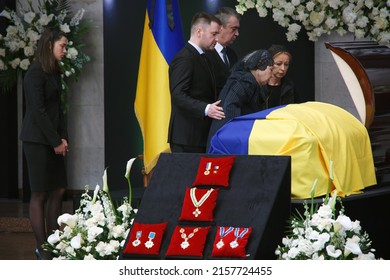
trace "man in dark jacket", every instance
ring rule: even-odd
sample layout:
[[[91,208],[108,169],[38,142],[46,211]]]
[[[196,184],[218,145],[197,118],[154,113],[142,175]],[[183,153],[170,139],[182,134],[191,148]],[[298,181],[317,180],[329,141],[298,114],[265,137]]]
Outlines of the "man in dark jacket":
[[[194,15],[191,25],[191,34],[190,39],[180,51],[175,55],[169,67],[169,82],[171,97],[171,112],[168,135],[168,141],[172,152],[204,153],[206,150],[206,145],[208,133],[212,119],[223,119],[224,115],[222,107],[218,106],[217,96],[215,75],[213,67],[204,54],[205,50],[212,50],[216,43],[216,37],[220,29],[220,20],[214,16],[204,12]]]
[[[236,52],[231,47],[231,46],[239,35],[240,19],[240,15],[233,9],[229,7],[222,7],[217,11],[215,15],[221,22],[221,27],[220,31],[217,36],[217,42],[213,50],[207,52],[208,57],[212,63],[215,69],[216,74],[217,90],[218,94],[222,89],[230,73],[231,67],[237,62],[238,58]]]

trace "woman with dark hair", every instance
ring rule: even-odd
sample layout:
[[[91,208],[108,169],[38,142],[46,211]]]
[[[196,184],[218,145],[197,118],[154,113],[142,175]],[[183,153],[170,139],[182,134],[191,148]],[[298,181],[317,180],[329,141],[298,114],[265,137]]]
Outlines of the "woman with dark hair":
[[[274,62],[272,71],[272,75],[265,88],[265,94],[267,99],[268,107],[274,107],[280,105],[284,105],[298,102],[297,101],[297,95],[295,87],[293,81],[286,76],[288,70],[292,59],[292,55],[286,47],[282,45],[272,45],[268,50],[272,56]]]
[[[248,54],[235,64],[229,77],[219,96],[221,101],[220,105],[222,106],[225,113],[225,118],[221,120],[213,120],[209,133],[208,142],[208,147],[212,137],[216,131],[232,118],[256,112],[267,108],[266,97],[262,88],[262,86],[266,85],[271,76],[273,61],[272,57],[268,51],[260,49]]]
[[[67,39],[65,33],[56,28],[50,28],[43,32],[37,46],[35,59],[26,73],[23,81],[26,109],[20,135],[27,164],[31,191],[31,198],[29,208],[29,215],[37,246],[35,252],[38,259],[51,259],[51,255],[42,249],[42,245],[57,227],[57,218],[61,213],[63,195],[67,186],[67,178],[64,158],[68,152],[68,140],[66,120],[61,103],[61,74],[59,62],[66,55]]]

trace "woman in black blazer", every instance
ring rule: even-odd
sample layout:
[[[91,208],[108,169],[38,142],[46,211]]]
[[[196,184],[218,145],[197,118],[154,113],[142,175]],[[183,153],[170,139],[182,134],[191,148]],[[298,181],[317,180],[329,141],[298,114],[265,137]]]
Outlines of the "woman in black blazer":
[[[58,226],[57,218],[61,213],[62,201],[67,185],[67,179],[64,159],[68,151],[68,140],[65,116],[61,104],[61,76],[59,62],[66,54],[67,39],[65,33],[56,28],[44,30],[38,43],[34,62],[29,68],[24,78],[24,91],[26,103],[26,110],[20,135],[27,164],[31,191],[31,198],[29,208],[30,221],[37,245],[35,251],[38,259],[51,259],[50,254],[42,249],[42,245]]]

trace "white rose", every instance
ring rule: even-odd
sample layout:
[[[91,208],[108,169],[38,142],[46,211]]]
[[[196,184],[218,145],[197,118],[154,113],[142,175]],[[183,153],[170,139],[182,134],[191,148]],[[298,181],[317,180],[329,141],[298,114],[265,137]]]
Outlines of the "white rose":
[[[291,3],[292,5],[297,6],[299,5],[301,1],[299,0],[292,0]]]
[[[24,49],[24,53],[27,57],[35,55],[34,54],[34,48],[31,46],[26,46]]]
[[[18,28],[17,27],[13,25],[9,25],[6,29],[7,37],[9,38],[13,38],[17,37],[18,32]]]
[[[60,26],[60,30],[64,32],[65,33],[69,33],[70,31],[69,25],[65,23],[66,24],[61,24]]]
[[[334,29],[337,25],[337,19],[329,17],[329,18],[326,19],[325,24],[330,30]]]
[[[40,33],[39,35],[36,31],[30,29],[30,30],[27,31],[27,37],[28,37],[30,41],[34,43],[38,41],[40,37]]]
[[[67,52],[66,57],[70,59],[74,59],[77,58],[78,54],[78,52],[76,48],[72,47],[70,48],[68,48]]]
[[[325,15],[324,11],[318,12],[312,11],[310,14],[310,19],[314,27],[315,26],[319,26],[323,21],[325,17]]]
[[[27,70],[30,64],[30,63],[29,59],[23,59],[20,63],[20,68],[24,70]]]
[[[11,61],[10,62],[11,67],[14,69],[15,69],[19,66],[20,62],[20,60],[21,59],[17,58]]]
[[[361,39],[365,38],[365,31],[361,29],[356,29],[354,33],[354,34],[357,39]]]
[[[248,0],[244,2],[246,3],[245,4],[247,8],[254,8],[255,6],[255,5],[254,1]]]
[[[315,3],[312,2],[314,1],[310,1],[306,3],[306,7],[308,11],[312,11],[316,5]]]
[[[258,13],[260,17],[266,17],[268,13],[267,11],[268,10],[262,7],[258,7],[257,10]]]

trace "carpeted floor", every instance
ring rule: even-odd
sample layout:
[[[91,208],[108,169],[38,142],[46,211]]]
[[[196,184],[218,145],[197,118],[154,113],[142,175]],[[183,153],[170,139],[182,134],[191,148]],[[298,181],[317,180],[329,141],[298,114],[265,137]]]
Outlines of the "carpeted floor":
[[[0,232],[32,232],[31,226],[30,222],[28,218],[14,217],[0,217]]]

